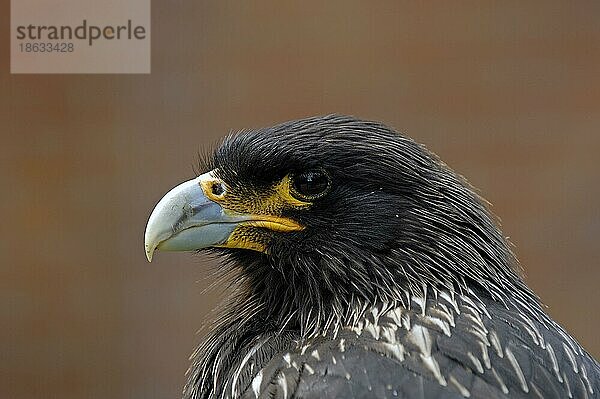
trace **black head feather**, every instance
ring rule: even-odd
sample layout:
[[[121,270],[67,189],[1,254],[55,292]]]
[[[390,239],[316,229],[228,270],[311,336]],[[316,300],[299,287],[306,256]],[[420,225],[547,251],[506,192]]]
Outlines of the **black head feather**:
[[[345,323],[351,323],[368,304],[404,302],[408,295],[444,289],[456,292],[470,292],[502,302],[523,304],[534,314],[541,313],[538,299],[526,286],[519,275],[517,262],[495,221],[482,200],[465,180],[450,169],[422,145],[381,124],[343,116],[326,116],[293,121],[268,128],[231,134],[226,138],[208,163],[228,185],[249,187],[258,192],[272,185],[287,175],[312,170],[324,170],[331,181],[328,191],[307,209],[288,210],[286,215],[307,227],[302,231],[291,233],[274,233],[267,254],[239,249],[219,249],[215,251],[225,255],[239,283],[238,291],[209,339],[199,348],[196,362],[192,369],[188,392],[197,392],[209,380],[222,378],[223,371],[214,363],[231,361],[237,348],[246,344],[254,329],[294,332],[299,338],[323,333]]]
[[[480,290],[495,298],[506,300],[511,296],[535,302],[535,298],[521,281],[516,260],[490,212],[468,183],[444,164],[423,146],[381,124],[342,116],[327,116],[289,122],[269,128],[232,134],[226,138],[214,155],[212,165],[228,184],[255,187],[257,191],[278,181],[286,175],[319,168],[329,173],[331,184],[328,193],[315,201],[310,209],[290,210],[287,215],[308,227],[302,232],[276,234],[271,242],[268,255],[241,250],[225,250],[242,271],[242,276],[254,294],[274,295],[278,302],[313,298],[319,302],[347,300],[356,297],[371,301],[396,297],[399,289],[421,290],[424,285],[450,287],[459,290],[468,288]]]

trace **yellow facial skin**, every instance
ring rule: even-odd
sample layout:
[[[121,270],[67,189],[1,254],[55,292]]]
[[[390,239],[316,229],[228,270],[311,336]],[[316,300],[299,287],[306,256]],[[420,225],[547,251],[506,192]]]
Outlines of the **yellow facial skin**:
[[[291,219],[281,216],[284,210],[291,209],[303,209],[309,207],[312,203],[301,201],[291,195],[291,181],[289,176],[285,176],[281,181],[263,192],[255,192],[251,190],[240,188],[233,189],[225,185],[225,183],[217,177],[206,179],[201,182],[201,187],[207,198],[219,204],[226,212],[245,214],[251,216],[251,220],[241,222],[233,231],[226,242],[218,247],[249,249],[265,253],[271,236],[269,230],[277,232],[290,232],[303,230],[304,226]],[[213,185],[223,185],[225,189],[218,195],[213,192]]]

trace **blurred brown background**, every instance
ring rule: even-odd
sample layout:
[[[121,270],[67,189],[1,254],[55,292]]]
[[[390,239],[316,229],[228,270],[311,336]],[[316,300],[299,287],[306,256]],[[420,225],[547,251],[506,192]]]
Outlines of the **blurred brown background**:
[[[151,265],[145,261],[142,241],[146,220],[155,202],[173,185],[192,176],[197,152],[232,129],[258,127],[298,117],[336,112],[384,121],[424,143],[465,176],[494,204],[526,270],[527,280],[549,306],[549,311],[596,356],[600,356],[599,278],[600,194],[600,2],[504,2],[492,6],[474,2],[300,2],[294,5],[271,1],[252,5],[233,2],[153,1],[151,75],[9,75],[9,1],[2,0],[0,14],[0,174],[1,188],[0,259],[1,317],[0,398],[173,398],[179,395],[190,353],[200,337],[195,334],[223,294],[222,289],[204,290],[212,281],[210,260],[187,254],[159,254]]]

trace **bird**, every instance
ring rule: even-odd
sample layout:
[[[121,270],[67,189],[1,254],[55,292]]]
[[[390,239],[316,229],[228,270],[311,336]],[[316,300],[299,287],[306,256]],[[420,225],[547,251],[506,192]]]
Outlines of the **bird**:
[[[231,398],[437,398],[600,398],[600,365],[571,335],[549,316],[540,298],[525,283],[521,267],[490,206],[468,182],[423,145],[381,123],[342,115],[325,115],[290,121],[266,128],[238,131],[225,136],[211,154],[201,157],[198,176],[173,188],[159,201],[149,217],[145,233],[145,252],[150,262],[156,250],[208,252],[222,260],[218,271],[231,285],[231,291],[193,355],[182,396],[186,399]]]

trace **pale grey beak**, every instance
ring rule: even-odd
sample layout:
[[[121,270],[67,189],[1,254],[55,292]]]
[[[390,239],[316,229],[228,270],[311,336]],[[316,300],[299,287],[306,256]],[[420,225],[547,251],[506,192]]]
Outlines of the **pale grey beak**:
[[[158,203],[149,217],[145,233],[145,250],[148,261],[152,261],[153,254],[156,249],[164,251],[190,251],[218,245],[226,242],[238,223],[249,220],[249,215],[226,213],[220,205],[207,198],[202,189],[202,182],[207,179],[215,179],[210,172],[183,183],[170,190]]]

